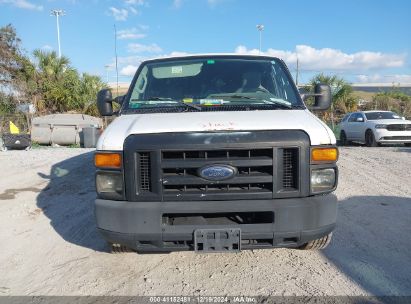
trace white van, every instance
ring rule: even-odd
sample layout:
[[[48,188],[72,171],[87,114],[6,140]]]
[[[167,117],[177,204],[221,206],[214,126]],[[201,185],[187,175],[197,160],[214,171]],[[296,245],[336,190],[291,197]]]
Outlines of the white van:
[[[323,249],[329,242],[336,223],[337,209],[337,198],[332,192],[336,189],[338,172],[336,163],[338,156],[335,137],[332,131],[307,109],[284,62],[277,58],[267,56],[229,55],[210,54],[153,59],[141,63],[126,95],[113,99],[110,90],[101,90],[98,95],[98,108],[102,116],[118,115],[99,138],[95,157],[97,198],[95,202],[95,212],[98,229],[115,251],[133,250],[139,252],[165,252],[187,250],[202,252],[238,251],[248,249],[283,247],[310,249]],[[311,108],[317,110],[327,109],[331,102],[330,87],[320,84],[315,87],[315,103]],[[112,101],[122,104],[117,114],[113,112]]]

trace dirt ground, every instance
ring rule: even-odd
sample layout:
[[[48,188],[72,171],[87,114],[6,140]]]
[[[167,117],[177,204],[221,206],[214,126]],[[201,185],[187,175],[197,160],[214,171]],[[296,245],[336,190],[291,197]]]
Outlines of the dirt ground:
[[[340,201],[338,223],[331,245],[325,251],[302,251],[285,249],[246,251],[236,254],[196,254],[192,252],[184,252],[168,254],[140,255],[132,253],[118,255],[110,254],[104,241],[97,232],[93,215],[94,185],[94,169],[92,163],[92,150],[59,148],[51,149],[34,149],[30,151],[9,151],[0,154],[0,295],[208,295],[301,295],[310,296],[333,295],[411,295],[411,148],[395,147],[372,148],[358,147],[342,148],[339,162],[340,182],[337,194]]]

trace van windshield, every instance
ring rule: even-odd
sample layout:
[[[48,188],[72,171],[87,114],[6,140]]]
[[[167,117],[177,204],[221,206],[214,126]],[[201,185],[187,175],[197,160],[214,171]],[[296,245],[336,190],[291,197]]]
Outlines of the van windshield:
[[[139,68],[137,78],[133,81],[131,93],[123,108],[127,112],[141,111],[145,109],[168,108],[173,107],[193,111],[205,111],[211,107],[213,111],[227,109],[233,106],[237,110],[241,110],[241,107],[252,107],[258,109],[282,109],[305,108],[291,79],[283,63],[272,58],[251,58],[197,58],[152,61],[145,64]]]

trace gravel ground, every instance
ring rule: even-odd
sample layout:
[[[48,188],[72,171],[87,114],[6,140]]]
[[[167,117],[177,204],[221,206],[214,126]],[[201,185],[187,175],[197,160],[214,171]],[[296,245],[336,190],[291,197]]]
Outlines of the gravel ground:
[[[395,147],[379,148],[349,147],[342,148],[339,162],[340,182],[337,192],[340,201],[338,223],[331,245],[324,251],[302,251],[285,249],[244,251],[238,254],[198,254],[187,252],[167,254],[141,255],[133,253],[114,255],[107,252],[106,244],[95,229],[92,204],[95,197],[94,188],[94,169],[92,165],[92,150],[59,148],[51,149],[36,149],[29,151],[11,151],[0,153],[0,166],[2,174],[0,185],[0,295],[254,295],[299,295],[310,296],[333,295],[411,295],[411,148]]]

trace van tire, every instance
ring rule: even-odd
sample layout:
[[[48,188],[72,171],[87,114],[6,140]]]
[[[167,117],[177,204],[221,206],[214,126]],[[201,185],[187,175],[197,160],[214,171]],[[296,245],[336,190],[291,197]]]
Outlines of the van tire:
[[[299,247],[299,249],[304,250],[319,250],[323,249],[327,247],[331,241],[332,237],[332,233],[329,233],[329,234],[321,238],[314,240],[311,241]]]

